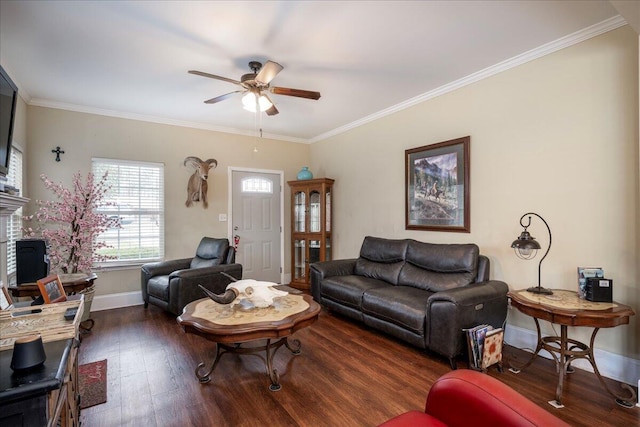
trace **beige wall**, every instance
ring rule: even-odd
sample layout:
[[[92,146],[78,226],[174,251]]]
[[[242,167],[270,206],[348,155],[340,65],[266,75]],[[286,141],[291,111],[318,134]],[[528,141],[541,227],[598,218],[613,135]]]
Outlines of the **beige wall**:
[[[536,284],[539,256],[533,261],[522,261],[513,254],[510,244],[522,230],[518,222],[522,214],[533,210],[543,216],[550,225],[553,235],[553,246],[542,266],[543,287],[576,289],[576,266],[603,266],[607,277],[614,280],[614,299],[633,307],[638,314],[631,319],[631,325],[600,332],[595,346],[640,360],[640,261],[638,135],[638,36],[627,26],[605,34],[313,145],[311,149],[312,167],[318,174],[336,179],[334,201],[334,258],[356,257],[363,237],[369,235],[393,238],[410,238],[430,242],[476,242],[492,262],[491,278],[505,280],[513,290]],[[471,135],[471,234],[404,230],[404,150],[459,137]],[[534,327],[532,320],[512,310],[509,314],[509,323],[530,329]],[[530,230],[545,246],[548,241],[544,225],[534,217]],[[570,332],[587,343],[590,331],[583,328]]]
[[[294,179],[301,166],[309,163],[309,149],[307,145],[271,140],[259,141],[255,138],[187,128],[31,106],[28,109],[28,157],[26,163],[29,179],[27,194],[32,200],[52,198],[52,194],[44,188],[39,176],[42,172],[55,181],[69,184],[74,173],[80,170],[85,176],[90,170],[92,156],[164,163],[165,170],[165,253],[167,260],[192,256],[202,236],[227,237],[227,222],[218,222],[218,213],[228,213],[228,166],[285,171],[285,180]],[[185,207],[187,181],[193,170],[182,165],[184,158],[190,155],[217,159],[219,165],[209,177],[209,208],[205,210],[200,205],[190,208]],[[99,272],[97,295],[140,290],[139,268],[135,269]],[[289,191],[285,186],[285,224],[289,223]],[[58,145],[65,151],[59,163],[51,152]],[[290,246],[285,244],[285,272],[289,270]],[[285,243],[290,238],[286,226]],[[27,210],[33,211],[32,203]],[[257,146],[258,152],[252,150]]]

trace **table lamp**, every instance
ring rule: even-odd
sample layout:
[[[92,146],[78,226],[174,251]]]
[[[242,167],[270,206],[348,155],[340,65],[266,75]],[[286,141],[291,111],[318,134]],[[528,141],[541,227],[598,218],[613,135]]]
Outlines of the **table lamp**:
[[[511,246],[519,258],[527,260],[534,258],[541,247],[538,241],[535,240],[535,237],[531,236],[527,229],[531,224],[531,215],[538,217],[546,226],[549,234],[549,245],[544,255],[539,262],[538,271],[538,286],[528,288],[527,291],[532,293],[549,295],[553,294],[552,290],[541,287],[541,266],[542,262],[546,257],[550,249],[552,241],[552,237],[550,229],[546,221],[539,215],[531,212],[530,212],[523,215],[520,219],[520,224],[524,229],[518,238],[512,242]],[[526,216],[528,220],[526,225],[522,222]]]

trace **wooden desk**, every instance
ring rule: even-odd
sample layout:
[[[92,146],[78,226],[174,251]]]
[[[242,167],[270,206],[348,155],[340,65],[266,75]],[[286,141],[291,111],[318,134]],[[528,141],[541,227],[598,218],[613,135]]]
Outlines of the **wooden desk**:
[[[321,307],[308,295],[289,295],[275,299],[272,306],[265,308],[254,308],[244,311],[239,305],[233,306],[219,304],[207,298],[194,301],[185,306],[183,314],[176,319],[185,332],[193,333],[215,342],[217,347],[216,354],[208,372],[200,373],[205,363],[199,363],[194,372],[201,383],[209,382],[212,373],[223,354],[228,352],[246,354],[265,351],[267,372],[271,380],[270,391],[276,391],[281,388],[277,371],[272,368],[272,360],[277,350],[284,344],[294,354],[300,354],[300,341],[296,339],[289,342],[288,337],[298,330],[311,325],[317,320]],[[266,345],[260,346],[242,347],[243,342],[266,340]]]
[[[519,367],[512,367],[511,371],[517,373],[531,364],[542,349],[548,351],[555,361],[558,374],[558,381],[555,401],[549,401],[552,406],[563,407],[561,400],[565,375],[573,371],[570,365],[573,360],[581,358],[588,360],[592,366],[595,374],[608,393],[615,397],[618,404],[628,408],[635,406],[636,392],[626,384],[621,384],[629,393],[628,397],[619,396],[611,391],[600,374],[594,358],[593,347],[596,335],[600,328],[608,328],[629,323],[629,317],[635,315],[634,311],[628,306],[614,302],[610,303],[591,302],[579,298],[576,292],[565,290],[553,290],[553,295],[541,295],[522,290],[508,293],[511,305],[523,313],[533,317],[536,325],[538,341],[537,346],[529,361]],[[567,337],[568,326],[578,327],[582,326],[594,328],[589,345]],[[538,319],[561,325],[561,337],[553,336],[542,337]]]
[[[84,302],[82,296],[77,295],[64,302],[28,307],[24,307],[0,311],[0,423],[4,426],[51,426],[74,427],[79,426],[78,385],[77,365],[79,340],[79,326]],[[43,340],[47,359],[42,366],[22,371],[13,371],[10,367],[15,339],[38,332]],[[64,320],[64,314],[67,308],[78,308],[76,315],[72,321]]]

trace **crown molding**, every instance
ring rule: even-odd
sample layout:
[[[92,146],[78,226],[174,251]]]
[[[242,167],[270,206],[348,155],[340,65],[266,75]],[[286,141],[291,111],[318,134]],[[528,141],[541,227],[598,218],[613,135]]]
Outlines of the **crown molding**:
[[[309,144],[321,141],[382,118],[471,84],[560,50],[574,45],[607,32],[628,24],[623,18],[618,15],[566,36],[533,49],[447,84],[365,117],[317,136],[310,139]]]
[[[58,102],[44,99],[32,98],[27,105],[91,114],[141,121],[162,124],[191,128],[255,137],[255,132],[239,129],[212,125],[204,123],[177,120],[161,117],[98,108],[73,104]],[[287,141],[297,143],[309,143],[305,139],[275,134],[264,133],[263,138]]]
[[[299,138],[276,134],[263,134],[265,138],[297,143],[310,144],[321,141],[340,134],[445,94],[518,66],[626,25],[628,24],[622,16],[618,15],[601,22],[496,64],[457,80],[355,121],[308,139]],[[19,93],[24,101],[29,105],[128,119],[191,128],[255,137],[255,133],[241,129],[216,126],[205,123],[176,120],[167,118],[132,113],[57,102],[43,99],[33,99],[18,85]]]

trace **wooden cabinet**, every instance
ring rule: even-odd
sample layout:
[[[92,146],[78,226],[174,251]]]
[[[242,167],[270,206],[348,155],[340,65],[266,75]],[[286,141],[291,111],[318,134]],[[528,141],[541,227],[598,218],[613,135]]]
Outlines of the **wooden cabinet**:
[[[290,286],[299,289],[306,290],[310,289],[309,274],[309,266],[312,262],[331,260],[332,200],[332,187],[335,180],[327,178],[320,178],[316,179],[292,181],[287,182],[291,189],[291,235],[292,277]]]

